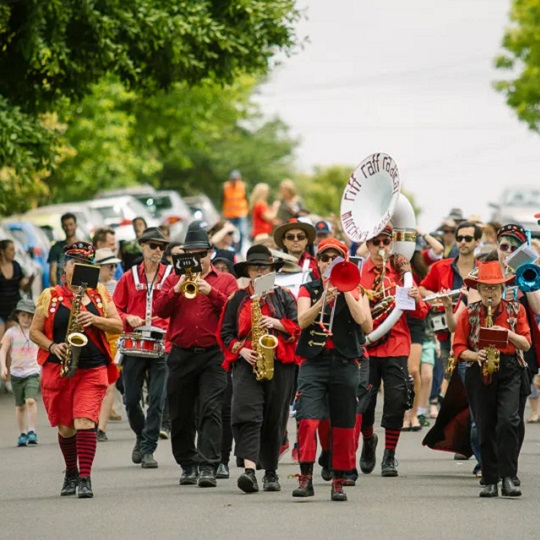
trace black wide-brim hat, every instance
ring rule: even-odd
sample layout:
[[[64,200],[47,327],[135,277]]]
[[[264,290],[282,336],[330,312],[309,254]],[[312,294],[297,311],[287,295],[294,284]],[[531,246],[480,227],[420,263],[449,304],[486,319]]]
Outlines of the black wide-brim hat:
[[[206,230],[202,228],[202,221],[193,221],[190,225],[186,234],[184,245],[181,246],[182,249],[210,249],[212,246],[209,240],[208,234]]]
[[[263,265],[272,266],[277,271],[283,266],[284,262],[273,257],[270,251],[266,246],[260,245],[254,245],[248,251],[246,257],[246,261],[241,262],[234,265],[234,269],[237,277],[249,277],[247,270],[249,265]]]
[[[290,221],[278,227],[274,230],[273,235],[274,241],[279,248],[283,250],[285,247],[283,241],[283,239],[286,233],[291,230],[299,230],[304,231],[308,239],[308,244],[313,244],[316,237],[316,230],[314,226],[308,223],[295,219],[291,219]]]
[[[169,243],[163,234],[161,230],[157,227],[147,227],[138,239],[138,243],[141,244],[147,242],[153,242],[165,244]]]

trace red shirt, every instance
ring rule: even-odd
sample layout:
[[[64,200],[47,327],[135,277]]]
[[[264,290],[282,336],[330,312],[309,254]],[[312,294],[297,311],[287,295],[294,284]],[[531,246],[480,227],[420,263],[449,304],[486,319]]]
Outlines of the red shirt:
[[[416,303],[416,307],[414,311],[410,311],[404,312],[389,332],[389,337],[386,342],[374,347],[370,347],[369,352],[370,356],[379,357],[386,357],[409,356],[410,350],[411,338],[405,314],[407,313],[416,318],[423,319],[426,317],[429,310],[428,305],[421,299]],[[395,285],[403,286],[403,280],[400,274],[388,262],[386,265],[385,278],[383,286],[387,291],[387,295],[395,295]],[[374,269],[375,265],[369,257],[362,266],[360,285],[368,290],[373,290],[374,282],[377,276]]]
[[[267,221],[262,215],[268,210],[268,204],[264,201],[258,201],[254,206],[252,212],[251,219],[252,217],[252,237],[254,238],[260,234],[272,234],[273,228],[273,224],[271,221]]]
[[[454,278],[455,274],[454,269],[452,266],[454,259],[447,258],[434,262],[431,266],[427,275],[420,283],[420,285],[430,291],[437,293],[443,288],[451,290],[453,289]]]
[[[453,348],[454,356],[458,360],[463,352],[468,349],[474,350],[472,345],[469,341],[471,330],[471,326],[469,318],[469,312],[467,308],[461,314],[458,320],[454,336]],[[520,303],[517,321],[515,327],[514,332],[525,337],[531,344],[530,328],[527,319],[525,308]],[[493,324],[510,329],[510,325],[508,321],[508,314],[504,306],[505,302],[503,299],[493,315]],[[508,343],[503,349],[499,349],[501,354],[512,355],[516,355],[516,348],[509,340]],[[485,322],[487,311],[486,309],[480,309],[480,326],[485,326]]]
[[[318,266],[317,259],[306,251],[304,251],[299,260],[298,263],[303,269],[304,261],[309,259],[309,267],[308,267],[312,274],[313,280],[321,279],[321,277]]]
[[[113,299],[123,323],[126,332],[133,332],[133,328],[126,322],[126,315],[135,315],[140,317],[144,320],[146,316],[146,302],[147,292],[144,262],[137,266],[137,272],[141,286],[137,289],[131,269],[123,274],[117,285],[113,295]],[[164,282],[162,283],[163,276],[167,267],[160,263],[158,268],[158,272],[154,281],[152,304],[152,315],[156,315],[156,303],[163,291]],[[150,324],[166,330],[168,326],[168,320],[154,316]]]
[[[208,296],[199,293],[194,299],[186,299],[182,294],[178,294],[174,291],[174,287],[181,277],[172,273],[165,281],[162,292],[156,303],[156,311],[162,317],[170,317],[169,326],[166,338],[175,345],[182,348],[203,347],[209,347],[217,345],[216,332],[221,311],[229,296],[238,289],[237,281],[231,274],[219,272],[211,265],[209,274],[204,278],[212,288]]]

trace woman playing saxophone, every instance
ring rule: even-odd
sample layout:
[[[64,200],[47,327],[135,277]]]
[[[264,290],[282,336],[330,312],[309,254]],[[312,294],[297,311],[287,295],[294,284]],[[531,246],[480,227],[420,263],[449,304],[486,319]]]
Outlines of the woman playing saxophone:
[[[295,342],[299,332],[295,299],[288,290],[278,287],[262,297],[254,295],[254,281],[280,267],[282,263],[277,262],[265,246],[257,245],[248,249],[246,261],[235,265],[235,271],[238,277],[247,277],[251,280],[249,286],[233,294],[225,306],[218,330],[218,337],[225,357],[224,368],[233,370],[232,430],[235,441],[235,455],[244,461],[245,471],[238,479],[238,487],[247,494],[259,491],[255,472],[256,466],[259,462],[265,471],[263,482],[263,491],[280,491],[280,486],[277,471],[280,446],[285,432],[289,406],[295,374]],[[276,339],[278,344],[272,351]]]
[[[93,264],[95,254],[92,245],[81,241],[65,247],[64,269],[67,283],[44,290],[37,302],[37,308],[30,331],[30,338],[39,346],[38,361],[43,367],[41,383],[44,404],[51,426],[58,426],[58,441],[65,461],[66,471],[61,496],[74,495],[77,491],[79,498],[93,498],[90,475],[96,448],[96,427],[103,398],[108,385],[115,381],[118,376],[117,369],[113,362],[106,333],[121,333],[122,322],[106,288],[100,284],[94,289],[70,285],[76,263]],[[78,357],[78,367],[73,363],[74,355]],[[76,345],[82,345],[75,353]],[[80,339],[70,339],[70,335]]]

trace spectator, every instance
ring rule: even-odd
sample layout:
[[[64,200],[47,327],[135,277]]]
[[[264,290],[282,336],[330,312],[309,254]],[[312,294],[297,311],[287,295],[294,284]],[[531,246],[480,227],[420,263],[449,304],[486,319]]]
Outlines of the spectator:
[[[326,239],[332,237],[332,226],[330,222],[325,220],[321,220],[315,223],[316,235],[315,241],[314,243],[316,247],[321,241]]]
[[[252,229],[251,238],[255,238],[259,234],[271,234],[274,226],[280,204],[277,200],[269,208],[268,201],[270,190],[269,184],[263,183],[257,183],[254,188],[249,201],[249,207],[251,214]]]
[[[147,226],[145,219],[141,217],[135,217],[132,223],[135,235],[135,239],[123,243],[120,250],[120,257],[122,261],[122,265],[125,271],[129,269],[134,265],[140,263],[142,260],[142,250],[138,240]]]
[[[228,181],[224,185],[222,195],[222,215],[237,228],[240,234],[239,240],[235,246],[235,250],[238,254],[241,252],[243,240],[246,234],[248,209],[248,204],[246,192],[246,186],[242,179],[240,171],[234,170],[230,173]]]
[[[113,228],[107,227],[99,228],[95,231],[92,241],[94,248],[97,250],[105,248],[112,250],[113,254],[117,253],[118,249],[115,232]],[[119,259],[115,268],[114,278],[117,282],[123,274],[124,270]]]
[[[221,220],[212,227],[208,232],[211,244],[213,245],[215,249],[230,251],[234,253],[235,251],[233,246],[234,242],[234,235],[237,231],[236,227],[231,223],[229,221]]]
[[[61,216],[61,226],[66,236],[65,240],[57,242],[51,247],[48,258],[50,283],[51,287],[53,287],[60,284],[63,272],[64,248],[67,245],[71,245],[77,242],[78,240],[76,236],[77,226],[77,221],[76,216],[72,213],[66,213]]]
[[[289,221],[293,218],[296,218],[303,213],[305,209],[299,195],[298,195],[296,186],[292,180],[288,179],[284,179],[280,184],[279,189],[279,196],[281,200],[277,217],[279,224],[283,224]]]

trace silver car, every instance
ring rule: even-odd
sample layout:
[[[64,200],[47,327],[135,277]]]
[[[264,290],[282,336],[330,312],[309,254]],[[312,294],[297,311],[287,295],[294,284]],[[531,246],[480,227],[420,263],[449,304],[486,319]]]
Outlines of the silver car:
[[[536,236],[540,235],[540,230],[534,215],[540,211],[540,189],[532,186],[517,186],[505,189],[498,203],[488,203],[494,210],[491,220],[496,221],[502,224],[515,223],[521,225],[532,232]]]

